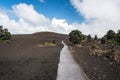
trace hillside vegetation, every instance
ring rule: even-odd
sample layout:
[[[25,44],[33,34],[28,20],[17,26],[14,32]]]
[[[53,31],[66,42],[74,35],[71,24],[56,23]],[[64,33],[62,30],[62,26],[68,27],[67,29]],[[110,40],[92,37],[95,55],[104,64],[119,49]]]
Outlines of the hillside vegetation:
[[[96,34],[95,37],[91,37],[91,35],[86,36],[87,35],[81,34],[83,33],[77,30],[74,30],[70,32],[69,37],[70,37],[69,40],[71,41],[71,45],[69,45],[72,50],[73,55],[75,59],[78,63],[79,64],[80,64],[87,75],[90,79],[91,80],[120,80],[120,49],[120,31],[119,29],[117,33],[116,34],[113,30],[109,30],[108,32],[105,33],[107,34],[102,37],[103,38],[98,38]],[[85,37],[83,38],[84,35]]]

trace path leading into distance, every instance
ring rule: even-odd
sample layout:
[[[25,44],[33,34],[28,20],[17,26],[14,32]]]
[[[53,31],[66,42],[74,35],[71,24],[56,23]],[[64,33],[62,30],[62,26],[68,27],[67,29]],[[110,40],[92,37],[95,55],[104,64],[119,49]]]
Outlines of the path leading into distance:
[[[60,57],[60,61],[58,65],[58,69],[57,78],[56,80],[86,80],[86,79],[81,69],[80,68],[80,67],[75,61],[73,58],[73,57],[68,49],[68,47],[62,40],[62,43],[64,46],[62,50],[61,49]]]

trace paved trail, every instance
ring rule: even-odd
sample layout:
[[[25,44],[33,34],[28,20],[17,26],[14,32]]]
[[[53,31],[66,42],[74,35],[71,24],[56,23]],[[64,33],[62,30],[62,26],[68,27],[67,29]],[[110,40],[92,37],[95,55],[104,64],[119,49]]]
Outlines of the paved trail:
[[[85,77],[82,72],[79,66],[75,61],[70,53],[69,49],[68,51],[68,47],[62,40],[62,43],[64,46],[60,54],[60,60],[58,68],[58,75],[56,80],[86,80]]]

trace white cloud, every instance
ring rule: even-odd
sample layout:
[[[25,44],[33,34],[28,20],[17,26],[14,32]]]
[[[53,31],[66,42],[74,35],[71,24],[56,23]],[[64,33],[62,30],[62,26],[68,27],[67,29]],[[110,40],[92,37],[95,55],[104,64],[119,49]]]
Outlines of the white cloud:
[[[44,14],[41,14],[34,10],[34,9],[33,5],[29,5],[21,3],[17,5],[15,5],[12,7],[13,9],[10,14],[14,14],[13,13],[15,14],[13,15],[18,17],[18,20],[12,19],[9,17],[11,16],[6,14],[7,12],[7,10],[5,14],[5,12],[4,13],[0,12],[0,24],[9,29],[9,31],[13,33],[14,34],[24,34],[33,33],[41,31],[51,31],[61,33],[68,33],[73,29],[75,28],[71,25],[67,23],[65,19],[58,19],[54,18],[51,20],[43,15]]]
[[[116,31],[119,29],[120,29],[120,8],[119,10],[120,6],[120,0],[81,0],[83,1],[79,0],[71,0],[72,5],[73,5],[80,14],[81,15],[83,15],[85,19],[84,26],[79,24],[80,27],[81,25],[80,30],[81,30],[85,33],[89,34],[89,33],[93,35],[98,34],[96,35],[102,36],[110,29],[112,29]]]
[[[19,5],[14,5],[13,8],[14,13],[18,16],[20,17],[18,18],[22,18],[30,23],[32,23],[34,25],[45,25],[46,23],[46,25],[50,23],[50,20],[43,15],[38,13],[38,12],[35,11],[33,5],[29,5],[20,3]]]
[[[7,15],[3,14],[0,13],[0,24],[9,29],[9,31],[13,33],[14,34],[22,34],[33,33],[37,31],[42,31],[46,30],[44,27],[40,26],[33,26],[29,23],[24,20],[25,19],[21,19],[17,22],[14,20],[10,19]]]
[[[68,33],[75,28],[74,27],[74,26],[71,25],[67,23],[65,19],[59,19],[53,18],[51,22],[51,26],[50,30],[54,30],[52,31],[56,30],[57,32],[64,33]]]
[[[51,31],[61,33],[68,33],[72,30],[74,29],[78,29],[84,33],[85,34],[89,34],[93,35],[97,34],[98,36],[102,36],[110,29],[112,29],[116,31],[119,29],[120,29],[120,8],[119,10],[120,4],[119,6],[120,2],[119,0],[81,0],[71,0],[72,5],[73,5],[80,14],[81,15],[85,18],[85,21],[81,24],[76,23],[68,24],[65,19],[59,19],[55,18],[55,17],[51,20],[43,15],[39,13],[35,10],[33,5],[28,5],[24,3],[21,3],[17,5],[13,5],[12,8],[14,8],[10,11],[11,10],[6,10],[5,12],[3,9],[1,13],[0,11],[0,25],[2,25],[7,28],[14,34],[24,34],[37,32],[42,31]],[[11,14],[17,17],[19,18],[17,19],[11,18]],[[8,12],[12,12],[10,14],[6,13]]]

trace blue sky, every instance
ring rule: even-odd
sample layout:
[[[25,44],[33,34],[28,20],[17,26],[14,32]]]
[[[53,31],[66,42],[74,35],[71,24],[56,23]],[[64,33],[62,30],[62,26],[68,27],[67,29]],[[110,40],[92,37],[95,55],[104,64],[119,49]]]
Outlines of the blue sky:
[[[71,0],[45,0],[42,2],[39,1],[41,0],[0,0],[0,7],[6,8],[8,9],[12,9],[12,6],[16,4],[22,3],[31,4],[33,5],[35,10],[40,13],[45,15],[47,17],[51,19],[54,17],[58,18],[59,19],[67,19],[65,20],[69,23],[71,23],[75,22],[80,23],[84,21],[84,18],[81,16],[79,14],[76,10],[72,5],[70,1]]]
[[[85,35],[91,34],[92,36],[97,35],[100,37],[101,37],[106,34],[107,31],[111,29],[117,32],[118,29],[120,29],[120,0],[0,0],[0,25],[2,25],[6,28],[8,28],[11,33],[14,34],[29,34],[42,31],[50,31],[59,33],[68,34],[73,30],[77,29],[81,31],[83,34],[87,34]]]

